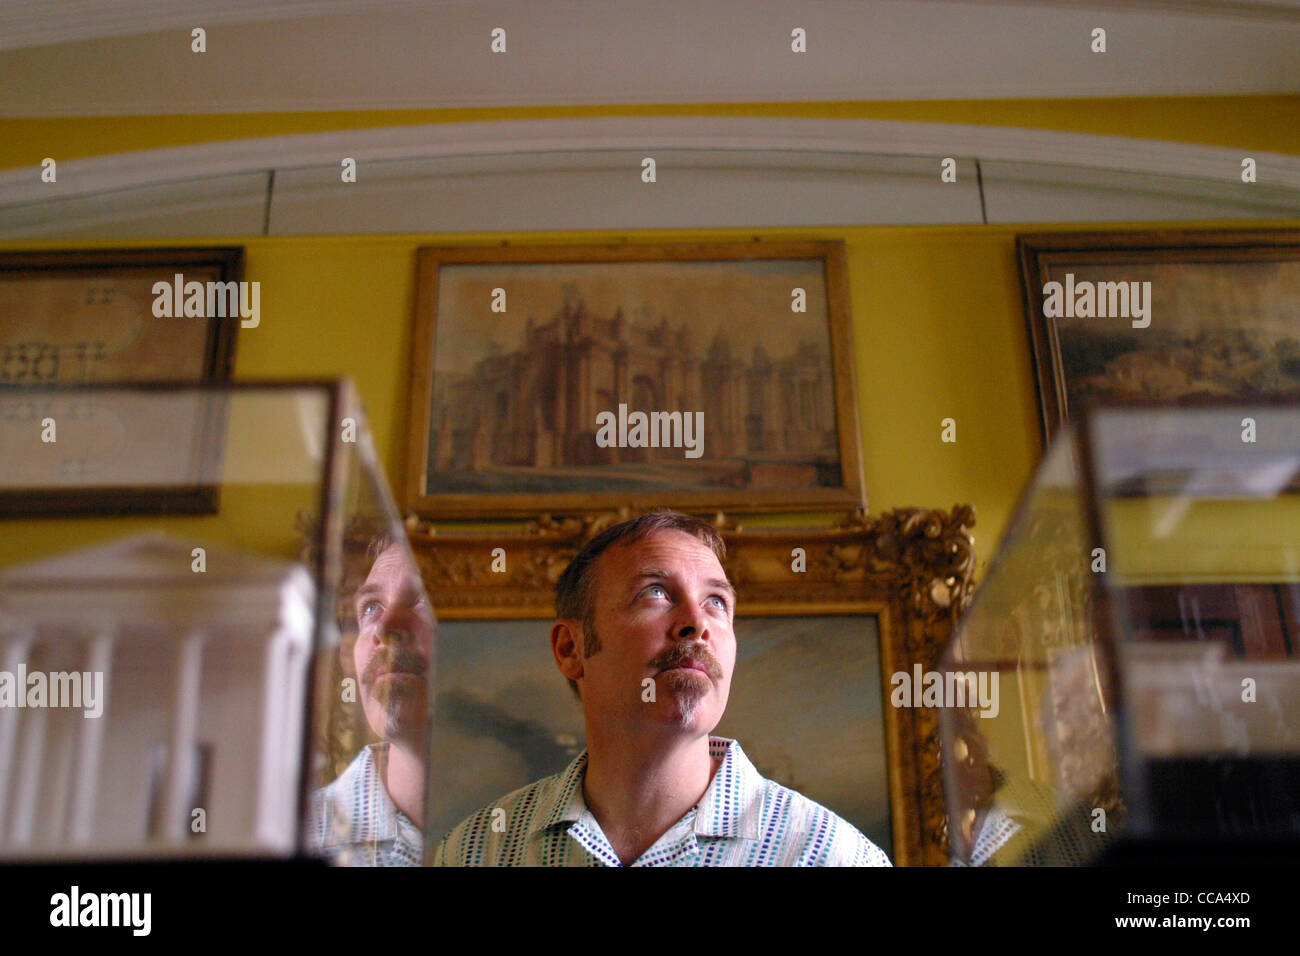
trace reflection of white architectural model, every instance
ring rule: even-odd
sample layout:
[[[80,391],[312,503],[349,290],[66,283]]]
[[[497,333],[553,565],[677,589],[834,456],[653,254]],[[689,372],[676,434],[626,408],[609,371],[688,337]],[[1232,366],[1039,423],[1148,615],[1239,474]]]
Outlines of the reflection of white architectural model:
[[[291,853],[296,846],[315,594],[309,573],[302,565],[205,546],[200,571],[194,543],[153,533],[0,572],[0,681],[23,698],[0,700],[0,856]],[[29,695],[16,682],[21,673],[32,688],[46,682],[46,694]],[[103,699],[86,701],[101,680]]]

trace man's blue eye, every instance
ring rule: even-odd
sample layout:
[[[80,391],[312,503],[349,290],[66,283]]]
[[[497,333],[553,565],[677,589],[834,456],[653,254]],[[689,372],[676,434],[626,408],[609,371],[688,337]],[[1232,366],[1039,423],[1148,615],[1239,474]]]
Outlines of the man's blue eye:
[[[722,597],[718,595],[714,595],[710,598],[716,601],[720,607],[725,610],[728,606],[726,600]]]
[[[647,588],[646,594],[656,591],[661,592],[664,596],[668,596],[665,588],[659,585],[653,585]]]

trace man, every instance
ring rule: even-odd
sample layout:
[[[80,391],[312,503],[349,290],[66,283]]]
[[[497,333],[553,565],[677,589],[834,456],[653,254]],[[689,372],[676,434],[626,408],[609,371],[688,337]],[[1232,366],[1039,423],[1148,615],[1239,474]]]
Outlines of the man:
[[[1092,809],[1086,803],[1066,796],[1027,777],[1009,774],[991,759],[989,743],[974,709],[955,708],[949,718],[953,721],[952,756],[947,763],[949,775],[948,785],[958,806],[949,827],[953,849],[950,862],[956,866],[1083,866],[1108,848],[1110,841],[1107,831],[1095,831]]]
[[[563,573],[557,586],[557,617],[550,634],[555,663],[581,696],[588,746],[563,772],[509,794],[462,822],[439,844],[434,865],[890,865],[886,856],[847,822],[799,794],[761,777],[735,740],[709,736],[725,711],[736,653],[733,629],[735,594],[720,563],[726,548],[715,529],[695,519],[663,509],[610,527],[587,544]]]
[[[309,823],[311,844],[339,865],[404,866],[422,865],[429,673],[433,620],[420,580],[401,542],[384,533],[372,541],[368,554],[374,561],[353,602],[358,631],[350,655],[355,671],[356,691],[367,723],[380,742],[367,745],[335,781],[313,794]]]

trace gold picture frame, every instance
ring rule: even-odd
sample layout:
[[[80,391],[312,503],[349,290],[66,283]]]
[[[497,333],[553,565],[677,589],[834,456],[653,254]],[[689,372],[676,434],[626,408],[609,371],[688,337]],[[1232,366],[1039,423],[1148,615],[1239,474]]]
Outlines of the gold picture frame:
[[[946,865],[948,846],[936,710],[889,706],[890,674],[933,669],[972,592],[974,509],[961,504],[948,511],[910,508],[872,515],[859,511],[844,516],[834,527],[803,530],[747,530],[719,512],[712,520],[727,543],[726,573],[738,592],[737,635],[743,643],[744,619],[859,615],[876,619],[880,686],[860,689],[881,703],[886,771],[892,858],[897,865]],[[504,622],[534,619],[538,630],[535,668],[541,673],[551,664],[544,633],[554,614],[554,587],[560,573],[583,545],[607,526],[635,514],[627,509],[560,518],[542,514],[527,523],[524,533],[449,531],[412,517],[406,523],[412,549],[439,622],[480,622],[472,636],[490,661]],[[436,714],[464,704],[444,686],[439,695]],[[493,726],[510,726],[534,715],[522,713],[493,720]],[[436,752],[431,766],[435,787],[447,788],[449,781],[440,781]],[[858,690],[842,687],[819,689],[817,697]],[[560,693],[568,693],[559,674],[549,674]],[[440,672],[438,681],[454,680],[452,676]],[[440,668],[448,669],[440,649]]]
[[[865,508],[844,245],[839,242],[757,242],[419,248],[404,492],[407,509],[429,518],[528,516],[543,511],[570,513],[661,504],[686,510],[744,512]]]

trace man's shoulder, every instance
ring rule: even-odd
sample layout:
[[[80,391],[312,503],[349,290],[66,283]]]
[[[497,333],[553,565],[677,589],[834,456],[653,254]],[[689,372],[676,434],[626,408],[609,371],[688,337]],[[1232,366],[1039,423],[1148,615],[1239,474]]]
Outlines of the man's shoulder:
[[[509,865],[523,859],[528,834],[535,828],[545,824],[546,818],[554,808],[569,770],[566,769],[517,789],[489,803],[462,820],[444,836],[434,852],[433,866]]]
[[[307,838],[311,847],[341,861],[358,845],[392,836],[389,816],[389,799],[375,771],[375,752],[381,745],[372,744],[363,748],[335,780],[311,792],[307,826]]]
[[[892,866],[888,856],[848,821],[824,806],[796,791],[766,778],[760,778],[762,782],[763,816],[774,829],[783,830],[786,839],[798,847],[797,865],[812,866]]]
[[[312,791],[310,796],[311,818],[322,826],[325,819],[329,816],[354,811],[354,807],[363,777],[373,758],[370,747],[362,749],[343,771],[331,782]]]

